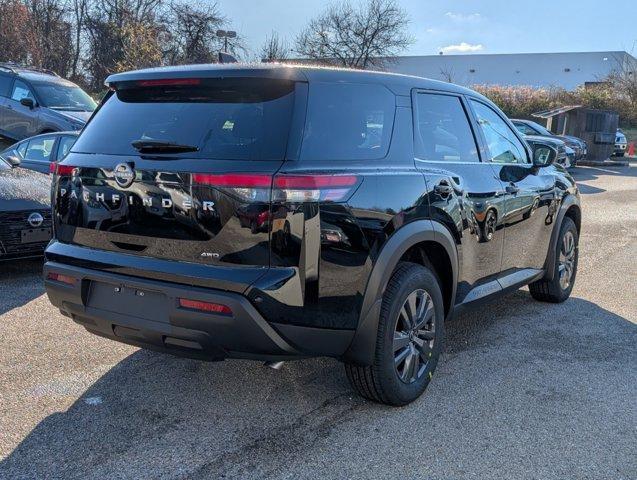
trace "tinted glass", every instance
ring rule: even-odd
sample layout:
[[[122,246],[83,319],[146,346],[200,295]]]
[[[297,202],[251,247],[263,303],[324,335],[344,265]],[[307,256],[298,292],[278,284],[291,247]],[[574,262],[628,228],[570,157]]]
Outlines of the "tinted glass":
[[[482,130],[490,152],[492,161],[498,163],[528,163],[526,151],[522,143],[507,124],[494,110],[480,102],[472,100],[478,122]]]
[[[19,101],[24,98],[30,98],[35,101],[35,99],[29,87],[25,83],[20,80],[16,79],[13,88],[11,98],[16,101],[20,102]]]
[[[446,161],[479,162],[479,158],[476,143],[465,111],[459,98],[454,96],[433,94],[418,94],[416,98],[417,104],[417,128],[415,134],[415,152],[418,157],[425,160]]]
[[[528,128],[530,128],[536,132],[538,132],[533,134],[536,134],[549,136],[553,136],[554,134],[541,125],[536,123],[537,122],[532,122],[532,126]]]
[[[519,132],[525,135],[538,135],[539,133],[529,126],[523,123],[520,123],[514,122],[514,125]]]
[[[139,153],[130,143],[140,140],[153,140],[197,147],[199,151],[180,154],[170,154],[199,158],[239,160],[282,160],[285,154],[294,99],[294,82],[259,78],[206,79],[196,85],[176,86],[129,87],[123,86],[105,102],[93,119],[86,126],[81,136],[71,150],[77,152],[129,155]]]
[[[77,137],[71,136],[62,136],[58,144],[56,157],[58,161],[62,160],[66,156],[77,139]]]
[[[25,158],[24,157],[26,153],[29,142],[28,141],[24,141],[17,146],[17,150],[21,157]]]
[[[92,111],[96,108],[96,104],[91,97],[78,87],[74,85],[70,85],[50,83],[34,83],[34,87],[43,106],[54,109],[77,111]]]
[[[45,137],[43,138],[35,138],[30,140],[24,158],[28,160],[41,161],[49,161],[55,140],[55,137]]]
[[[7,97],[9,96],[10,90],[11,85],[13,78],[7,75],[0,74],[0,96]]]
[[[395,95],[382,85],[353,84],[311,83],[309,89],[308,108],[301,152],[301,159],[313,160],[381,159],[387,154],[393,127],[395,108]]]

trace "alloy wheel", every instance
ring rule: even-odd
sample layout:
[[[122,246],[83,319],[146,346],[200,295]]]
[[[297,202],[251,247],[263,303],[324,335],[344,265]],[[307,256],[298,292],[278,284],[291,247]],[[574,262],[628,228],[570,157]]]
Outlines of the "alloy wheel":
[[[559,274],[559,283],[562,290],[567,290],[571,284],[572,278],[574,273],[576,249],[574,235],[569,229],[563,237],[560,248],[558,272]]]
[[[433,354],[435,331],[435,309],[431,297],[425,290],[417,289],[407,297],[399,312],[393,339],[394,365],[396,372],[401,380],[406,383],[412,383],[422,377]]]

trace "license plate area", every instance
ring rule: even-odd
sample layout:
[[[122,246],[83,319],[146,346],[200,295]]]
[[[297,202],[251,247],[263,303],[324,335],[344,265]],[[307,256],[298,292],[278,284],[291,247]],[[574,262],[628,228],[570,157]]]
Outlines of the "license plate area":
[[[51,238],[51,228],[34,228],[34,229],[21,230],[21,243],[35,243],[48,242]]]
[[[87,306],[98,309],[128,316],[132,316],[153,321],[168,322],[168,298],[162,293],[151,290],[137,288],[125,285],[93,281],[90,286],[88,302]]]

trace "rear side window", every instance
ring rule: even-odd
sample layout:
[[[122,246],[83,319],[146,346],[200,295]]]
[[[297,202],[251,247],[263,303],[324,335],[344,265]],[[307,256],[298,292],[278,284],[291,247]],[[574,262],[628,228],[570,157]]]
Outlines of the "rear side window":
[[[260,78],[226,78],[222,79],[188,79],[180,85],[161,85],[161,81],[144,81],[121,85],[105,102],[95,116],[87,125],[72,148],[72,152],[124,155],[135,155],[139,152],[132,146],[132,142],[153,140],[197,147],[197,151],[179,155],[197,158],[237,160],[282,160],[285,155],[294,101],[294,81]]]
[[[66,156],[77,139],[77,137],[73,136],[61,136],[57,149],[57,154],[56,156],[58,161],[62,160]]]
[[[0,96],[4,97],[8,97],[10,92],[10,89],[12,81],[12,77],[5,75],[0,74]]]
[[[325,83],[316,82],[309,85],[308,107],[301,151],[301,160],[330,160],[381,159],[387,155],[393,127],[395,111],[395,95],[382,85],[367,84]]]
[[[466,113],[459,97],[450,95],[419,93],[416,96],[416,116],[417,124],[415,134],[415,150],[416,156],[424,160],[466,162],[479,162],[477,147]]]
[[[24,156],[25,160],[42,161],[49,161],[55,141],[55,137],[45,137],[43,138],[35,138],[30,140]]]

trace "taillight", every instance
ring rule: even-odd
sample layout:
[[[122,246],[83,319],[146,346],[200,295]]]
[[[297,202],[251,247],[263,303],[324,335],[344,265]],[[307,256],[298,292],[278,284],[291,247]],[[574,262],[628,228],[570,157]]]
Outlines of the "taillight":
[[[336,202],[345,200],[360,183],[360,178],[354,175],[289,175],[281,174],[273,176],[264,174],[231,173],[227,174],[201,174],[197,173],[192,175],[193,184],[200,185],[206,185],[232,192],[248,201],[269,201],[271,192],[273,201],[295,203],[325,201]]]
[[[226,305],[217,303],[194,300],[182,298],[179,298],[179,306],[183,308],[202,311],[206,312],[223,314],[228,315],[232,314],[231,308]]]
[[[269,202],[271,189],[272,179],[271,175],[261,174],[232,173],[226,174],[210,174],[196,173],[191,176],[194,185],[204,185],[218,188],[233,196],[239,197],[240,200],[250,202]]]
[[[345,200],[353,191],[357,187],[360,179],[354,175],[277,175],[274,179],[274,186],[273,201],[294,203],[324,201],[336,202]]]
[[[47,279],[73,286],[75,285],[78,280],[77,278],[66,275],[61,274],[52,272],[48,272]]]
[[[54,173],[57,175],[65,176],[69,176],[72,175],[74,169],[78,167],[75,166],[52,163],[50,165],[50,172]]]

